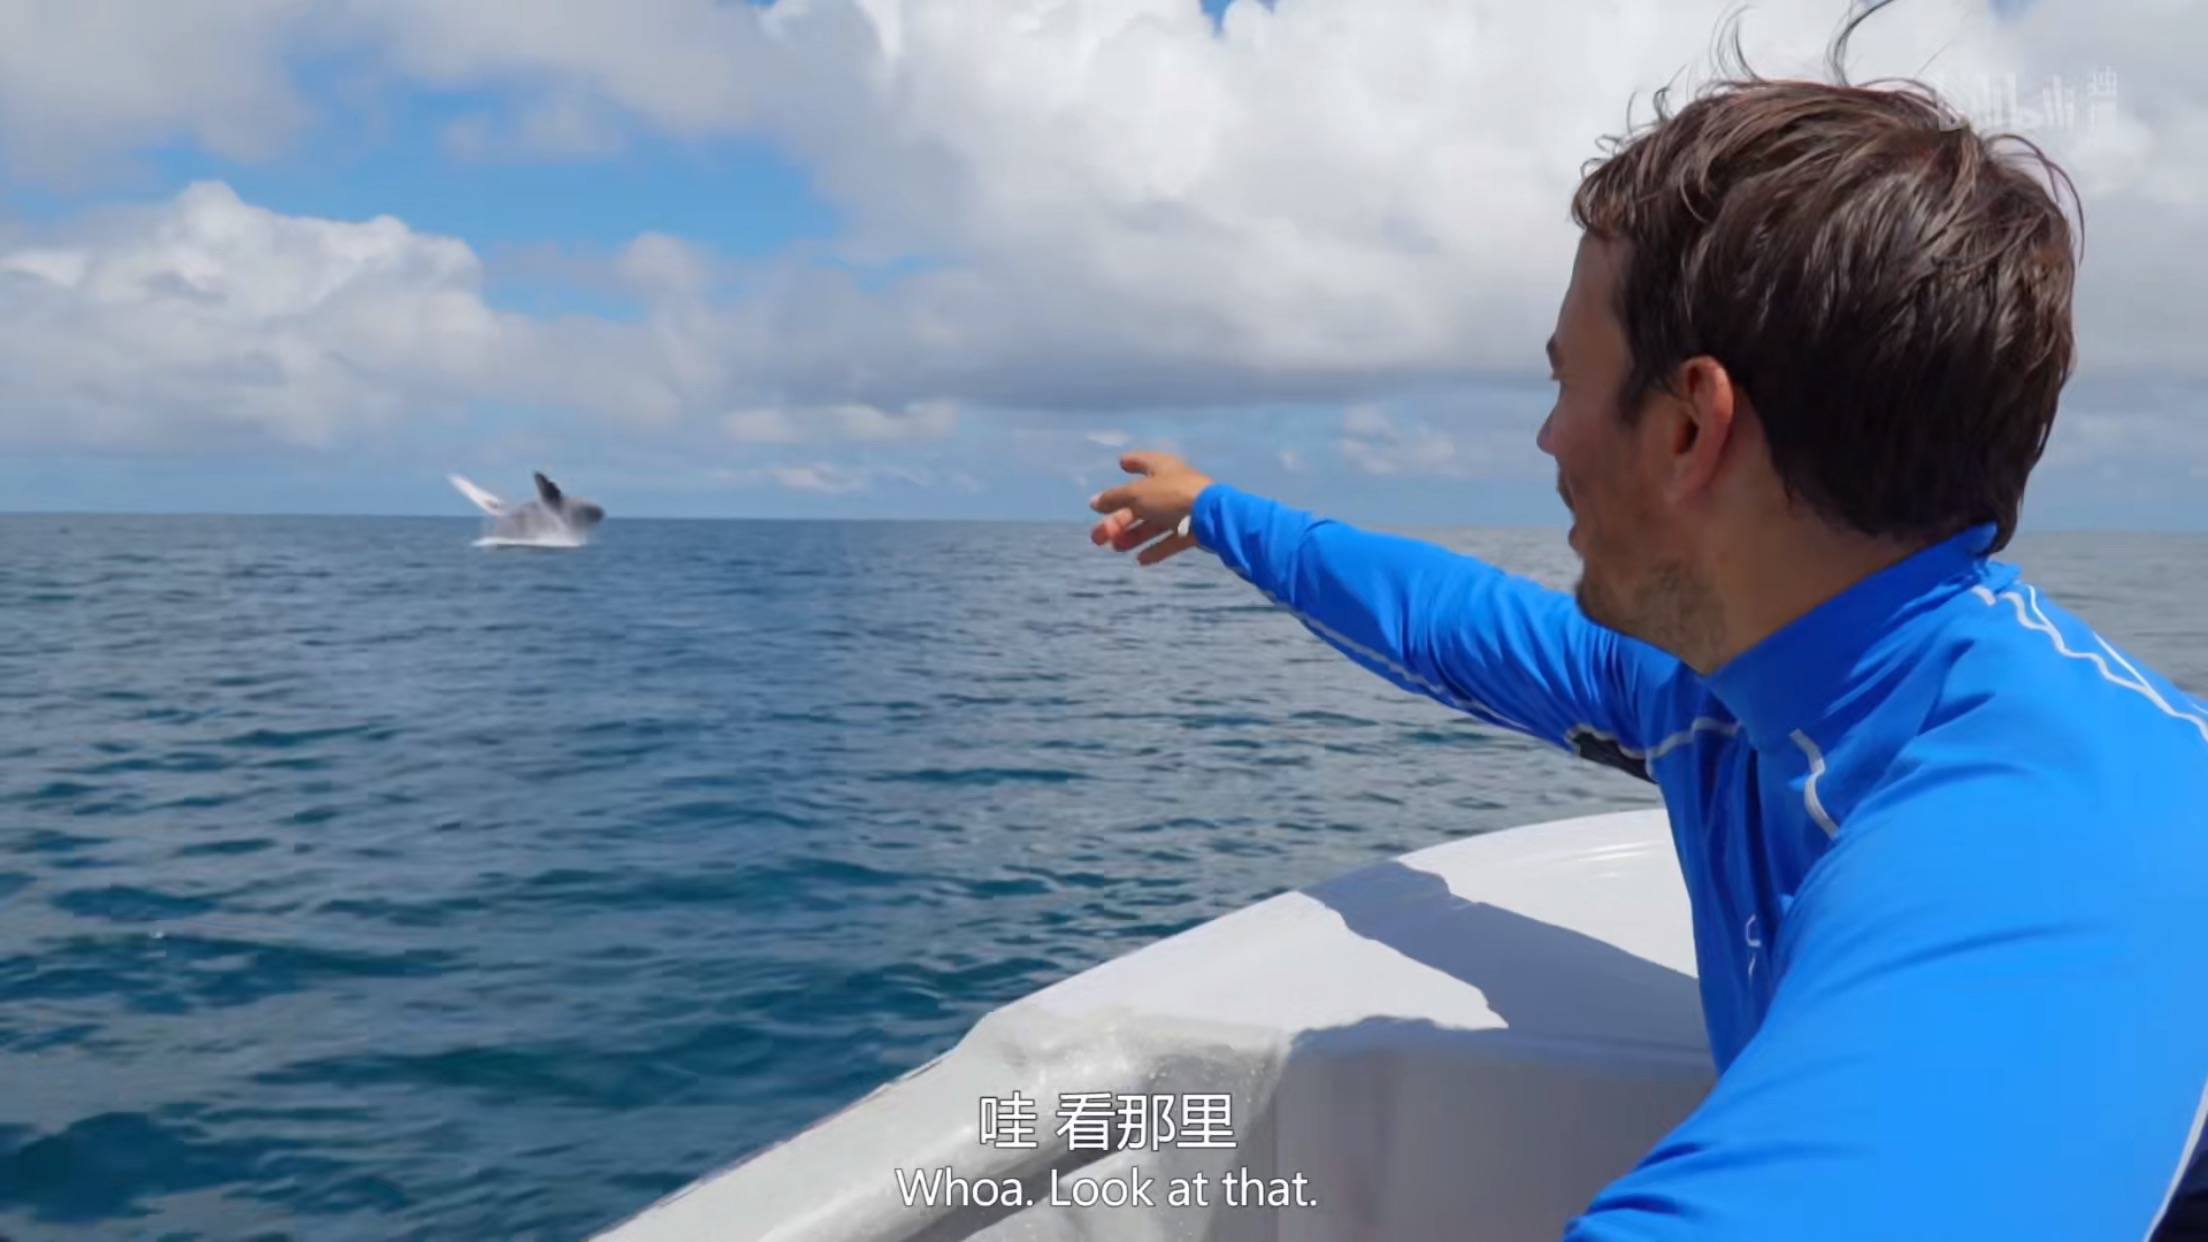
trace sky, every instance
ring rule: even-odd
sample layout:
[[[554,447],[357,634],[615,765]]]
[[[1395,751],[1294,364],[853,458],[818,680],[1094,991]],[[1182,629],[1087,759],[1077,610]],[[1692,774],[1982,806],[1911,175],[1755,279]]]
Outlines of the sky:
[[[1569,194],[1602,138],[1650,116],[1651,91],[1705,81],[1720,21],[1737,12],[1750,61],[1767,76],[1815,76],[1843,2],[1703,0],[777,0],[203,0],[0,0],[0,510],[468,514],[446,473],[516,493],[539,468],[620,516],[1080,519],[1126,448],[1178,450],[1216,478],[1345,518],[1404,525],[1562,525],[1552,466],[1532,442],[1552,398],[1543,352],[1576,244]],[[2025,528],[2208,529],[2208,74],[2208,7],[2193,0],[1901,0],[1857,36],[1851,77],[1921,76],[1982,124],[2036,140],[2076,179],[2087,225],[2077,306],[2080,362],[2025,509]]]

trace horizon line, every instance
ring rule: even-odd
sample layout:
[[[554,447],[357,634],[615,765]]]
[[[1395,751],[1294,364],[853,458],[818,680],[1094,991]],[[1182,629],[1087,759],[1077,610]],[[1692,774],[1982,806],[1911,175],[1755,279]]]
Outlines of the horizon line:
[[[382,511],[356,512],[177,510],[54,509],[0,509],[0,519],[45,518],[160,519],[398,520],[463,523],[481,523],[480,515]],[[609,518],[607,522],[734,522],[799,524],[1018,525],[1084,526],[1095,520],[1091,515],[1063,518],[969,516],[698,514],[645,514]],[[2024,523],[2017,528],[2017,536],[2078,534],[2208,536],[2208,525],[2151,527],[2088,525],[2043,526]],[[1567,523],[1558,520],[1546,522],[1511,521],[1416,523],[1362,522],[1369,529],[1385,528],[1536,531],[1562,532]]]

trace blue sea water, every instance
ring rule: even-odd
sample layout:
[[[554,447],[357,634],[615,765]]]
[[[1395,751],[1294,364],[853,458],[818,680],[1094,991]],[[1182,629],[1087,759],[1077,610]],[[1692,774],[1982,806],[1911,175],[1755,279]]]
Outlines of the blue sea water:
[[[985,1010],[1109,957],[1270,894],[1459,834],[1649,802],[1649,786],[1457,717],[1354,669],[1200,553],[1149,571],[1088,546],[1081,525],[616,521],[579,552],[479,551],[464,520],[0,517],[0,1233],[10,1237],[573,1238],[836,1108],[947,1047]],[[2208,538],[2070,535],[2023,538],[2011,553],[2054,596],[2190,688],[2208,688]],[[1557,586],[1573,572],[1560,535],[1526,531],[1431,534]]]

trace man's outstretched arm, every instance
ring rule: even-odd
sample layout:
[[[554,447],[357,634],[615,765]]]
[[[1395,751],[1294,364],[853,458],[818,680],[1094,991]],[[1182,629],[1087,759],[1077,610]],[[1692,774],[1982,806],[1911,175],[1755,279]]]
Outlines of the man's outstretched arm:
[[[1654,690],[1678,668],[1673,658],[1587,621],[1570,597],[1430,543],[1357,529],[1221,485],[1168,455],[1137,453],[1122,464],[1146,477],[1098,494],[1091,506],[1106,515],[1091,537],[1123,551],[1141,547],[1140,560],[1149,565],[1193,547],[1205,548],[1349,658],[1394,683],[1494,724],[1638,771],[1640,756],[1658,742]]]

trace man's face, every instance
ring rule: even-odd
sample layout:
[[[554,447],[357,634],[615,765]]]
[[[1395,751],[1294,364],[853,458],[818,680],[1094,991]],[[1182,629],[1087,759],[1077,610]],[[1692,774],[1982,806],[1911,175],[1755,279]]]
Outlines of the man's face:
[[[1676,583],[1677,561],[1666,554],[1662,515],[1643,461],[1647,424],[1629,424],[1618,402],[1630,368],[1630,352],[1614,299],[1623,246],[1583,236],[1549,350],[1558,397],[1536,440],[1558,463],[1558,489],[1574,520],[1569,541],[1583,563],[1576,596],[1583,613],[1601,625],[1653,641],[1664,626],[1660,612]]]

